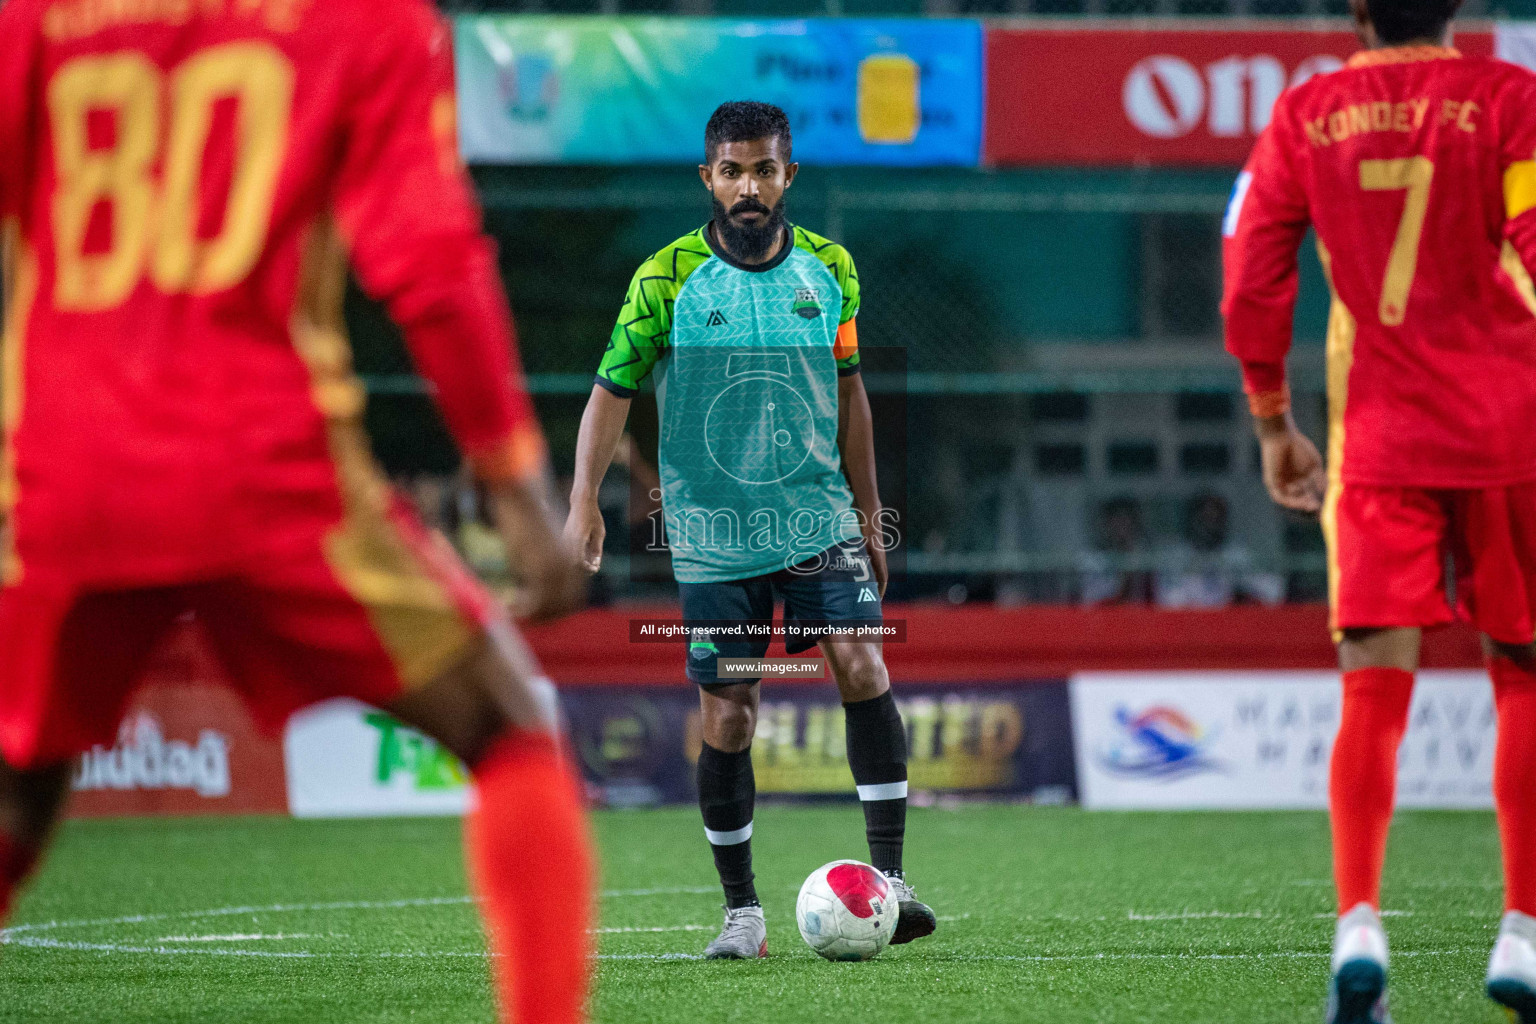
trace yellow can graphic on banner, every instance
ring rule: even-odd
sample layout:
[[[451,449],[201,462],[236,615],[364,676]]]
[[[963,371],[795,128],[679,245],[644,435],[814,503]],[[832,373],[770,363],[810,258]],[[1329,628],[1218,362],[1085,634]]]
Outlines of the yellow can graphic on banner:
[[[862,140],[872,144],[910,144],[916,138],[920,124],[920,70],[916,61],[904,54],[887,53],[869,56],[860,63],[858,73],[858,121]]]
[[[910,743],[909,778],[913,790],[969,791],[1003,789],[1014,785],[1015,757],[1024,741],[1026,725],[1023,710],[1012,700],[958,694],[940,697],[918,697],[898,702]],[[851,792],[855,784],[846,757],[844,709],[837,705],[788,700],[763,700],[751,749],[758,794],[837,794]],[[702,726],[698,710],[691,710],[685,725],[685,756],[696,765],[702,742]]]

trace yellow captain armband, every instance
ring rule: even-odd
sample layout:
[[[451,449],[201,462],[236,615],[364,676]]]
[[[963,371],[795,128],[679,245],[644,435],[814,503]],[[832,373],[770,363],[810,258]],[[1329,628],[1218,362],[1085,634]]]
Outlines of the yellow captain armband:
[[[1527,160],[1514,162],[1504,171],[1503,182],[1506,217],[1510,221],[1536,207],[1536,160]]]

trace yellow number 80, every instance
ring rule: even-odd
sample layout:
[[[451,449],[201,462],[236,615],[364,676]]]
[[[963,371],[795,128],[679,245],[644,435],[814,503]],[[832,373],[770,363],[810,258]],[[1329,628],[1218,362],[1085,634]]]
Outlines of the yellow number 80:
[[[56,308],[67,311],[96,311],[115,308],[130,296],[147,269],[154,285],[167,294],[207,294],[235,286],[255,268],[269,227],[277,182],[287,144],[294,75],[291,63],[276,49],[264,43],[231,43],[208,49],[188,59],[169,75],[169,129],[163,147],[164,164],[158,188],[153,171],[162,150],[162,100],[166,78],[153,62],[137,52],[75,58],[61,66],[48,90],[58,187],[52,203],[57,263]],[[213,239],[198,239],[198,188],[216,102],[226,97],[237,101],[233,172],[220,232]],[[105,253],[85,253],[86,238],[94,210],[105,201],[112,209],[111,245]],[[115,138],[110,148],[92,148],[88,116],[95,110],[115,115]]]

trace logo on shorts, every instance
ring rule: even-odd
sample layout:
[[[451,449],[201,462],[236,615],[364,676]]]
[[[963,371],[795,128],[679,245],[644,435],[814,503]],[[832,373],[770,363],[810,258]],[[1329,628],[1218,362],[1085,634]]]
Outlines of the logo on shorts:
[[[873,602],[877,602],[878,598],[873,590],[867,588],[860,590],[860,595],[858,599],[858,603]]]
[[[722,313],[718,309],[712,311],[707,319],[706,326],[711,327],[725,326],[729,323]]]
[[[707,659],[711,654],[718,656],[719,652],[718,647],[708,639],[710,633],[701,630],[694,632],[693,636],[700,639],[692,639],[689,646],[690,657],[697,660]]]
[[[796,314],[806,319],[813,319],[821,316],[822,312],[818,289],[810,287],[795,288],[795,296],[793,310]]]

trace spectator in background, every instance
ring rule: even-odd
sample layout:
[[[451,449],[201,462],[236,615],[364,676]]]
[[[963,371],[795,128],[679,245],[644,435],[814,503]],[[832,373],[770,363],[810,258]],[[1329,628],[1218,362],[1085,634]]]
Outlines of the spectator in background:
[[[665,550],[667,543],[661,500],[661,482],[658,469],[645,458],[633,436],[627,432],[621,436],[614,458],[614,465],[621,467],[628,479],[621,511],[625,522],[624,534],[628,536],[629,552],[632,556]],[[618,532],[610,530],[610,536]]]
[[[1137,500],[1127,495],[1107,500],[1100,508],[1095,550],[1083,553],[1079,561],[1082,604],[1087,605],[1120,604],[1150,604],[1153,596],[1153,578],[1151,573],[1140,566],[1149,555],[1141,510]]]
[[[1156,576],[1156,604],[1164,608],[1219,608],[1238,603],[1278,604],[1284,599],[1285,582],[1279,574],[1255,571],[1251,551],[1228,536],[1229,511],[1227,501],[1218,493],[1203,491],[1191,497],[1185,507],[1182,539],[1159,560],[1162,566]]]

